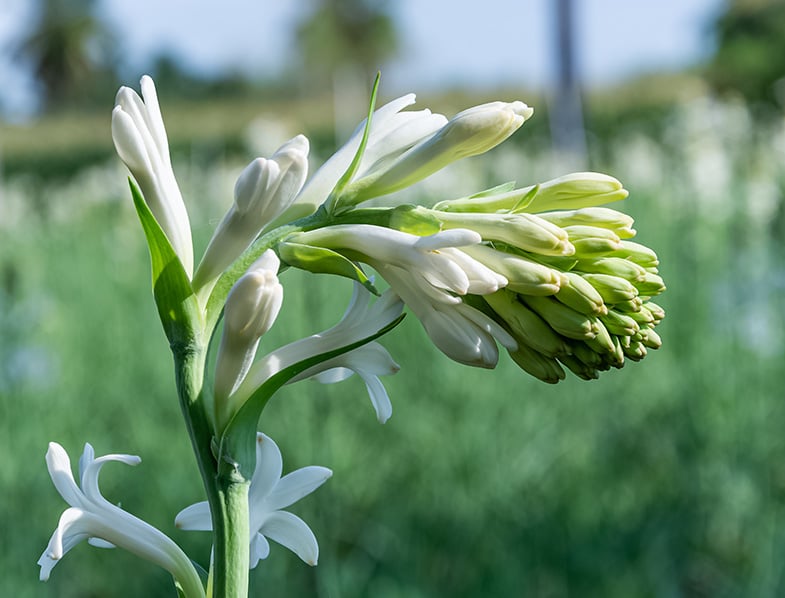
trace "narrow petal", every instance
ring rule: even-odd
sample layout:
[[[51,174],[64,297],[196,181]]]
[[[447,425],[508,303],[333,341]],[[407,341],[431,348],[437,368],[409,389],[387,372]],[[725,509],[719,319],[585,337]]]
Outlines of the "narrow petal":
[[[249,568],[252,569],[258,565],[259,561],[265,559],[269,556],[270,550],[269,542],[267,540],[262,534],[254,533],[250,545],[250,559]]]
[[[208,501],[204,501],[190,505],[179,512],[175,518],[175,525],[177,528],[189,531],[208,531],[212,530],[212,522]]]
[[[377,416],[378,422],[384,424],[392,416],[392,405],[388,395],[386,389],[380,379],[376,376],[363,371],[357,371],[366,384],[366,388]]]
[[[309,565],[316,566],[318,559],[318,543],[312,531],[302,519],[290,513],[283,511],[276,511],[269,516],[262,527],[260,533],[284,546],[293,552]]]
[[[307,466],[294,471],[281,478],[274,489],[268,496],[266,501],[269,511],[275,511],[285,508],[317,489],[332,476],[332,470],[319,466]]]
[[[84,498],[74,479],[68,454],[62,446],[55,442],[50,442],[46,456],[46,461],[50,476],[55,487],[66,502],[71,506],[82,506],[84,503]]]
[[[253,510],[255,504],[262,502],[275,486],[281,476],[282,470],[282,458],[280,450],[274,441],[260,431],[257,435],[256,456],[256,465],[251,482],[251,488],[249,492],[249,506]]]

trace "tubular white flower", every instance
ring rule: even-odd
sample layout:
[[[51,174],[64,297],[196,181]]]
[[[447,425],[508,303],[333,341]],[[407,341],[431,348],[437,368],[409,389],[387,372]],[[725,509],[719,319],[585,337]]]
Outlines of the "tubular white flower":
[[[421,141],[394,161],[386,160],[376,165],[365,173],[355,177],[356,182],[349,186],[345,192],[351,203],[359,203],[368,199],[388,194],[412,185],[457,160],[486,152],[508,138],[533,114],[533,109],[522,102],[516,101],[511,103],[493,102],[473,107],[459,113],[431,136]]]
[[[254,569],[261,559],[267,558],[270,549],[267,537],[290,549],[309,565],[316,566],[318,559],[318,543],[312,531],[303,520],[292,514],[282,510],[315,490],[333,475],[330,469],[318,466],[303,467],[282,477],[282,459],[280,451],[272,439],[260,432],[257,434],[256,465],[249,487],[249,523],[251,539],[249,567]],[[184,530],[210,531],[213,527],[208,503],[204,501],[185,508],[176,516],[175,525]]]
[[[362,285],[355,283],[352,298],[347,309],[342,318],[336,325],[325,331],[283,346],[264,356],[251,366],[244,380],[233,394],[227,399],[228,408],[233,413],[262,385],[271,377],[280,371],[310,357],[351,345],[373,335],[399,317],[403,308],[403,303],[397,295],[390,291],[384,293],[373,304],[369,301],[371,294]],[[313,376],[325,370],[337,367],[348,367],[356,371],[370,372],[380,369],[395,373],[397,366],[388,355],[388,364],[383,368],[363,362],[363,357],[370,354],[360,352],[349,358],[348,353],[314,366],[290,382]],[[376,401],[376,395],[371,394],[372,401]],[[376,386],[373,384],[369,386],[369,392]]]
[[[224,311],[224,327],[221,341],[216,360],[215,389],[214,393],[218,420],[223,420],[231,414],[223,413],[224,400],[237,388],[244,378],[255,356],[260,339],[271,327],[278,315],[283,302],[283,288],[276,276],[281,262],[272,250],[267,250],[250,266],[245,274],[237,281],[228,294]]]
[[[516,350],[518,346],[514,338],[493,320],[478,310],[464,303],[456,297],[458,303],[448,304],[421,292],[419,286],[408,270],[392,264],[380,264],[375,267],[419,319],[434,344],[446,355],[457,362],[475,367],[494,368],[498,361],[497,341],[509,350]]]
[[[67,552],[82,540],[101,547],[121,547],[166,569],[182,587],[187,597],[199,597],[205,595],[199,576],[187,556],[173,541],[160,531],[109,502],[102,496],[98,487],[98,477],[102,466],[108,461],[117,461],[136,466],[141,460],[135,455],[111,454],[96,458],[91,444],[85,444],[84,451],[79,461],[80,486],[74,480],[69,457],[61,445],[51,441],[46,456],[47,467],[55,487],[70,507],[64,511],[46,549],[38,560],[41,580],[47,580],[52,569]]]
[[[428,138],[447,123],[447,118],[440,114],[435,114],[428,110],[402,112],[403,109],[415,102],[415,94],[408,94],[388,103],[374,112],[366,148],[357,171],[355,178],[363,176],[370,170],[392,161],[422,140]],[[367,118],[358,125],[350,139],[323,164],[306,184],[292,205],[274,225],[292,220],[312,214],[324,202],[352,162],[362,139]]]
[[[116,151],[138,183],[147,204],[180,260],[190,279],[193,272],[193,250],[190,223],[184,203],[172,169],[167,137],[153,80],[147,75],[141,78],[142,99],[134,90],[122,86],[116,95],[116,103],[112,115],[112,135]]]
[[[234,202],[214,233],[194,276],[194,286],[198,288],[215,280],[255,239],[262,229],[291,205],[307,178],[309,143],[305,136],[298,135],[280,147],[270,159],[257,158],[246,167],[237,180],[234,191]]]
[[[420,291],[435,301],[451,304],[461,303],[458,295],[474,294],[482,295],[494,292],[507,284],[507,279],[466,254],[457,248],[478,244],[482,240],[479,234],[467,229],[454,229],[422,237],[378,226],[358,224],[333,226],[295,235],[290,239],[294,242],[353,251],[364,255],[361,260],[378,269],[380,265],[390,263],[408,270]]]

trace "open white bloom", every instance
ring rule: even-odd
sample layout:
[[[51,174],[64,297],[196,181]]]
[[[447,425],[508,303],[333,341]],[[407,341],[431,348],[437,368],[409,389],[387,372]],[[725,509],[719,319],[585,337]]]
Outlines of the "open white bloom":
[[[315,490],[332,476],[332,471],[324,467],[310,466],[296,470],[282,477],[282,459],[280,451],[272,439],[260,432],[257,434],[256,465],[249,489],[249,522],[251,539],[249,568],[254,568],[261,559],[266,559],[270,551],[269,538],[290,549],[309,565],[316,566],[318,559],[318,543],[312,531],[301,518],[282,510]],[[185,530],[212,531],[212,522],[208,503],[204,501],[185,508],[176,516],[175,525]]]
[[[116,96],[116,103],[112,115],[112,136],[117,153],[131,172],[138,183],[147,204],[180,260],[190,279],[193,272],[193,250],[190,223],[184,203],[172,169],[167,137],[153,80],[145,75],[140,81],[142,97],[129,87],[121,87]]]
[[[95,458],[92,445],[86,444],[79,462],[79,486],[74,479],[68,455],[61,445],[51,442],[46,455],[47,467],[55,487],[70,507],[64,511],[47,547],[38,561],[41,580],[47,580],[52,569],[69,550],[83,540],[100,547],[121,547],[160,566],[170,572],[189,598],[205,595],[200,579],[186,554],[168,537],[160,531],[109,502],[102,496],[98,487],[98,477],[102,466],[108,461],[117,461],[136,466],[141,460],[135,455],[112,454]]]
[[[467,229],[454,229],[423,237],[375,225],[351,224],[327,227],[292,236],[289,240],[296,243],[319,246],[337,250],[348,250],[361,254],[361,260],[376,268],[384,264],[393,264],[408,271],[412,280],[421,292],[436,301],[455,304],[461,301],[456,295],[476,294],[483,295],[494,292],[507,284],[507,279],[466,254],[458,248],[478,244],[483,240],[478,233]]]
[[[498,361],[497,341],[509,350],[515,350],[518,346],[514,338],[492,319],[480,311],[466,304],[459,298],[454,298],[458,303],[447,303],[422,292],[411,272],[396,265],[385,263],[376,266],[379,272],[409,307],[421,322],[432,341],[445,355],[460,363],[477,367],[494,368]]]
[[[407,94],[388,103],[373,113],[369,137],[355,178],[362,177],[370,171],[394,160],[419,142],[429,137],[447,123],[447,118],[440,114],[434,114],[429,110],[401,111],[415,102],[415,94]],[[296,219],[313,213],[326,199],[347,170],[355,156],[362,138],[366,120],[362,121],[354,131],[350,139],[322,165],[306,184],[291,207],[276,224]]]
[[[214,233],[194,276],[194,286],[198,288],[213,281],[254,241],[262,229],[291,205],[307,178],[309,143],[305,136],[298,135],[281,146],[270,159],[258,158],[251,162],[240,175],[234,188],[234,202]]]
[[[227,400],[233,410],[239,408],[251,394],[275,374],[288,367],[308,358],[353,344],[373,335],[400,317],[404,304],[397,295],[389,290],[374,302],[370,302],[371,294],[362,285],[355,283],[352,298],[341,320],[328,330],[288,344],[264,356],[252,365],[242,384]],[[388,419],[391,409],[386,393],[378,380],[378,375],[395,374],[399,368],[385,349],[377,343],[369,343],[351,351],[320,363],[304,371],[289,382],[295,382],[334,368],[345,368],[359,374],[365,382],[371,399],[380,421]]]
[[[283,302],[283,288],[277,277],[280,262],[273,250],[267,250],[250,266],[246,272],[234,285],[227,296],[224,312],[224,326],[221,341],[216,360],[215,385],[215,399],[219,410],[222,401],[237,388],[244,378],[255,356],[260,339],[270,328],[277,317]]]

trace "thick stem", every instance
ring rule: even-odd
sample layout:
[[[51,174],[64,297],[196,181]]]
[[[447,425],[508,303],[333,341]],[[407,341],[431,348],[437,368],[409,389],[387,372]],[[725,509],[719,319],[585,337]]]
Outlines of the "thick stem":
[[[178,393],[182,409],[209,503],[214,533],[214,544],[212,582],[212,597],[217,598],[246,598],[248,591],[249,535],[248,489],[251,482],[243,477],[234,463],[217,463],[212,448],[213,434],[204,406],[208,403],[205,399],[204,376],[207,354],[206,343],[195,338],[188,346],[172,346],[174,358]]]
[[[249,550],[250,543],[249,532],[249,515],[248,494],[250,481],[244,479],[234,467],[226,463],[226,467],[221,467],[216,480],[216,489],[215,501],[210,503],[213,516],[214,542],[214,562],[212,574],[213,598],[239,598],[248,596]]]

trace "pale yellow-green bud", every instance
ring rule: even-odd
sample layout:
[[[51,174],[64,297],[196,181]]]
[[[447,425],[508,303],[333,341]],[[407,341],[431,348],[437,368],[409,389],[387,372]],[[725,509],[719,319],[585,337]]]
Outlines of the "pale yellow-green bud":
[[[630,216],[612,209],[599,207],[589,207],[580,209],[538,213],[538,216],[561,227],[576,225],[584,225],[612,230],[620,239],[633,238],[637,232],[633,229],[634,220]]]
[[[663,320],[665,316],[665,312],[663,308],[651,301],[648,301],[645,306],[654,319],[655,325]]]
[[[599,292],[586,280],[579,274],[572,272],[564,272],[562,275],[564,279],[558,293],[555,297],[560,302],[585,315],[601,315],[607,313],[607,309]]]
[[[621,240],[619,248],[608,257],[618,257],[628,259],[645,268],[655,268],[659,265],[659,261],[655,252],[651,249],[645,246],[635,242],[626,240]]]
[[[604,256],[619,249],[621,240],[612,230],[592,226],[582,225],[572,225],[561,229],[568,234],[570,242],[575,248],[575,256],[582,259],[598,256]]]
[[[637,288],[641,296],[654,296],[660,294],[665,291],[665,285],[663,279],[656,274],[646,272],[644,279],[641,281],[633,281],[634,286]]]
[[[537,192],[530,203],[524,208],[526,212],[533,213],[564,209],[577,209],[601,205],[625,199],[629,194],[617,179],[604,174],[589,172],[580,172],[566,175],[540,184]]]
[[[606,304],[614,304],[629,301],[638,296],[639,293],[633,284],[622,278],[615,276],[603,274],[595,274],[587,273],[583,277],[590,282],[602,297]]]
[[[642,282],[646,280],[648,272],[641,266],[628,259],[615,257],[602,257],[604,258],[578,260],[574,269],[586,273],[607,274],[623,278],[633,283]]]
[[[568,239],[568,232],[532,214],[477,214],[449,213],[434,211],[433,213],[442,223],[444,230],[457,228],[474,230],[482,236],[483,240],[498,241],[526,251],[551,256],[565,256],[574,254],[575,249]]]
[[[517,293],[532,295],[553,295],[559,291],[562,276],[558,271],[523,257],[513,255],[493,249],[484,245],[476,245],[463,248],[463,251],[489,268],[505,277],[508,281],[506,288]]]

